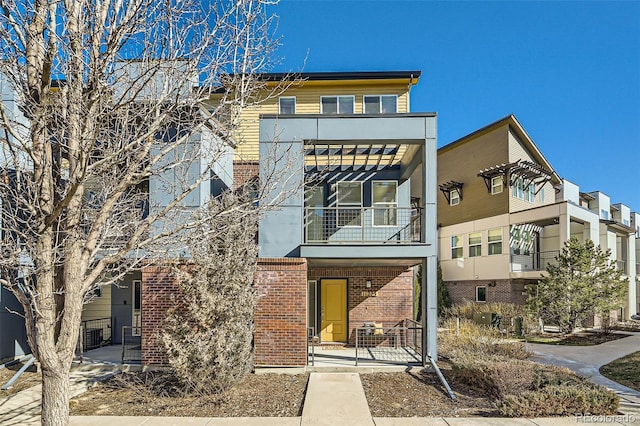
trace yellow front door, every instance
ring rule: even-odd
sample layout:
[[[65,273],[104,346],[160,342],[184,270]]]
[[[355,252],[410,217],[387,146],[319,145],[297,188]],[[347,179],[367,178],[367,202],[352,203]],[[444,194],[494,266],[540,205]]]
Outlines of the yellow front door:
[[[323,279],[321,283],[321,340],[324,342],[347,342],[347,279]]]

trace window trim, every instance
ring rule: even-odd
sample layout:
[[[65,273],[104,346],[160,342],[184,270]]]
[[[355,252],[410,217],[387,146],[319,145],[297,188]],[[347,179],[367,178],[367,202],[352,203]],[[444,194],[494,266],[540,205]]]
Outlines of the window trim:
[[[296,114],[297,105],[297,101],[296,96],[282,96],[278,98],[278,108],[279,114],[283,114],[282,111],[282,107],[280,101],[284,99],[289,100],[293,99],[293,113],[291,114]],[[287,113],[290,114],[292,113]]]
[[[494,195],[502,193],[504,189],[504,184],[502,176],[495,176],[491,178],[491,194]],[[499,184],[499,190],[495,190],[498,186],[494,184],[494,180],[498,179]]]
[[[468,234],[468,238],[467,238],[469,253],[469,258],[474,257],[481,257],[482,255],[482,239],[483,241],[482,231],[475,231],[477,232],[472,232]],[[472,235],[478,235],[478,233],[480,237],[480,241],[477,243],[473,243],[472,245],[471,241]],[[479,247],[479,253],[477,254],[473,254],[472,256],[472,247]]]
[[[452,206],[456,206],[460,204],[460,195],[457,189],[454,189],[449,191],[449,205]],[[456,202],[454,204],[454,200],[455,198]],[[455,193],[455,197],[454,199],[454,195]]]
[[[355,108],[356,104],[355,99],[355,95],[324,95],[320,97],[320,114],[332,115],[351,114],[349,113],[344,113],[340,112],[340,103],[339,98],[351,98],[352,102],[353,110],[353,114],[355,114]],[[326,98],[336,98],[337,106],[337,112],[334,114],[324,113],[323,100]]]
[[[349,208],[358,209],[362,212],[363,208],[363,181],[338,181],[336,184],[336,203],[337,209],[336,220],[336,224],[338,228],[361,228],[363,225],[363,219],[362,214],[360,214],[360,225],[340,225],[340,215],[341,207]],[[352,204],[341,205],[340,200],[340,183],[344,184],[348,183],[351,184],[355,183],[359,184],[360,190],[360,205]]]
[[[487,255],[491,256],[498,255],[502,255],[503,253],[503,232],[502,228],[493,228],[488,230],[487,235],[487,240],[488,246]],[[500,239],[499,241],[491,241],[491,232],[493,231],[499,231]],[[500,246],[500,253],[491,253],[491,248],[493,245],[497,245],[498,243]]]
[[[398,219],[397,215],[398,209],[398,190],[399,186],[397,180],[375,180],[371,182],[371,194],[372,216],[372,227],[389,227],[393,228],[398,227]],[[374,197],[374,185],[377,183],[393,183],[395,186],[395,202],[389,203],[382,203],[380,202],[376,203]],[[396,213],[395,218],[395,224],[383,225],[375,225],[375,214],[376,208],[381,209],[386,207],[388,209],[394,209]]]
[[[463,235],[452,235],[450,239],[451,253],[451,258],[452,260],[459,259],[463,259],[464,257],[463,246],[464,248],[464,239]],[[460,255],[458,256],[454,256],[454,250],[460,250]],[[459,247],[458,245],[454,246],[453,243],[454,243],[453,239],[457,237],[457,242],[459,242]]]
[[[399,96],[396,94],[369,94],[363,95],[362,102],[362,114],[393,114],[398,113],[398,106]],[[395,111],[391,113],[386,113],[382,112],[382,97],[395,97]],[[366,110],[366,103],[365,99],[374,97],[379,97],[378,101],[379,111],[372,113],[365,112]]]
[[[487,286],[476,286],[475,289],[475,301],[478,303],[486,303],[487,301]],[[484,300],[479,300],[479,290],[482,289],[484,290]]]

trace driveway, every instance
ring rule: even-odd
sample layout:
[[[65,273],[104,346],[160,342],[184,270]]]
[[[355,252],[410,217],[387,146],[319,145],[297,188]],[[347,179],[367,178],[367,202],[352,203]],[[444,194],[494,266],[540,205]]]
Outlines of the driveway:
[[[640,392],[634,390],[606,378],[599,373],[599,368],[603,365],[607,364],[614,360],[634,352],[640,351],[640,332],[634,332],[628,337],[594,346],[574,346],[539,344],[527,343],[525,347],[535,355],[530,359],[540,363],[566,367],[595,383],[603,385],[614,391],[621,398],[621,405],[629,405],[640,410]]]

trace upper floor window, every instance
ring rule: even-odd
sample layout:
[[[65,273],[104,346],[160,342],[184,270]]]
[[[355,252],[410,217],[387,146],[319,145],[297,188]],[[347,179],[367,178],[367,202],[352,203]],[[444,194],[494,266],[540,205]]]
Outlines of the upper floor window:
[[[476,257],[481,256],[482,233],[480,232],[469,233],[468,239],[469,247],[469,257]]]
[[[545,193],[544,188],[541,188],[539,192],[540,202],[544,203],[545,195]]]
[[[455,206],[459,204],[460,202],[460,196],[458,190],[452,190],[449,192],[450,198],[450,203],[448,203],[452,206]]]
[[[601,215],[602,219],[607,220],[609,219],[609,212],[607,210],[603,209],[601,209]]]
[[[535,187],[533,183],[532,183],[528,185],[527,190],[525,195],[525,199],[527,202],[534,203],[535,201]]]
[[[354,112],[355,97],[352,95],[347,95],[343,96],[321,96],[321,114],[353,114]]]
[[[512,188],[512,195],[516,198],[525,200],[531,203],[534,203],[535,197],[535,187],[533,183],[530,184],[525,188],[522,178],[518,178]]]
[[[364,114],[376,114],[383,113],[381,114],[396,113],[397,111],[397,95],[366,95],[363,97],[364,109]]]
[[[352,182],[342,181],[337,183],[337,202],[338,210],[337,225],[341,227],[348,226],[361,226],[362,196],[362,182]]]
[[[501,227],[496,229],[490,229],[488,232],[488,255],[495,255],[502,254],[502,231]]]
[[[397,226],[397,181],[372,181],[372,188],[373,216],[373,226]]]
[[[627,226],[631,225],[630,224],[629,220],[625,219],[623,219],[623,224]]]
[[[503,192],[503,180],[501,176],[495,176],[491,178],[491,194],[498,194]]]
[[[279,100],[279,113],[282,114],[295,114],[296,112],[296,98],[294,97],[280,97]]]
[[[463,256],[463,240],[462,236],[457,235],[459,236],[452,236],[451,239],[451,251],[452,259],[462,258]]]

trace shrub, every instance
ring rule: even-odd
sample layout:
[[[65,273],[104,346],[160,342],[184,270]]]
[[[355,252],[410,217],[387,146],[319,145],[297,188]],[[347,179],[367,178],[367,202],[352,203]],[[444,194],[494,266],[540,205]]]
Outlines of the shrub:
[[[440,353],[451,360],[463,358],[469,360],[487,360],[495,357],[503,359],[526,359],[531,355],[525,348],[523,342],[505,339],[498,329],[477,324],[468,320],[459,320],[459,328],[456,318],[450,318],[443,323],[445,329],[440,332],[439,337]]]
[[[529,361],[515,360],[506,363],[504,360],[495,361],[490,361],[470,363],[468,362],[463,364],[454,362],[452,364],[452,373],[455,378],[477,388],[482,389],[492,395],[499,398],[511,394],[518,394],[525,390],[531,390],[537,364]]]
[[[445,319],[452,318],[462,318],[472,320],[475,313],[496,313],[501,317],[500,326],[501,329],[508,329],[511,327],[512,319],[516,317],[526,318],[525,306],[508,303],[493,302],[480,304],[471,302],[456,304],[444,310],[444,315]]]
[[[614,393],[600,386],[586,383],[578,386],[560,385],[548,386],[538,390],[522,392],[518,394],[507,395],[497,401],[496,408],[501,415],[511,417],[524,417],[582,415],[608,415],[615,414],[617,410],[619,399]]]

